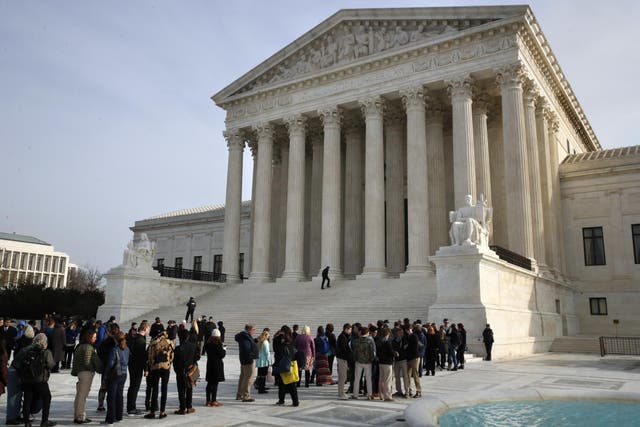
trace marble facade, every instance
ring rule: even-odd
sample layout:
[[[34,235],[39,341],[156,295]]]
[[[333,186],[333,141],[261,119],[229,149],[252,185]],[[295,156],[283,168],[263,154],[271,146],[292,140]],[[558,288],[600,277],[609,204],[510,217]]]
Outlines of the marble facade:
[[[448,211],[461,206],[467,193],[478,199],[481,195],[501,213],[494,219],[492,243],[529,258],[542,274],[561,281],[565,272],[562,243],[554,239],[561,216],[558,143],[566,139],[581,153],[600,149],[599,143],[528,6],[482,7],[341,10],[213,96],[215,103],[227,112],[225,137],[229,148],[223,270],[232,281],[237,279],[243,148],[249,147],[254,157],[255,178],[251,252],[253,258],[250,281],[302,280],[317,276],[321,268],[329,264],[332,277],[394,277],[407,274],[433,274],[430,258],[440,246],[448,245]]]

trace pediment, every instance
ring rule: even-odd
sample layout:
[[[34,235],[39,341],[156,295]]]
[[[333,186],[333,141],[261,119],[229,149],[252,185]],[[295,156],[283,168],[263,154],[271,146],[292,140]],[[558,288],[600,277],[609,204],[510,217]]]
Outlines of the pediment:
[[[497,6],[491,7],[385,9],[343,10],[337,13],[283,49],[217,94],[212,98],[219,104],[226,98],[294,80],[323,71],[341,67],[348,64],[409,47],[447,36],[505,18],[523,14],[529,9],[525,6]]]

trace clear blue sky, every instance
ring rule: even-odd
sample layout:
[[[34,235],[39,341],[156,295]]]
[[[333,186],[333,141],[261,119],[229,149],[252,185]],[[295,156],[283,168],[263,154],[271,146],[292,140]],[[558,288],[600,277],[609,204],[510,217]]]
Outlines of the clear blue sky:
[[[341,8],[507,4],[515,2],[369,1],[136,1],[91,2],[87,1],[0,1],[0,152],[2,187],[0,194],[0,231],[33,235],[70,254],[72,263],[95,265],[103,271],[121,262],[122,251],[132,234],[128,229],[136,220],[176,209],[224,203],[227,153],[223,137],[224,113],[210,101],[210,96]],[[638,144],[640,86],[637,81],[640,7],[634,1],[562,1],[531,1],[533,11],[604,148]],[[245,156],[244,200],[250,198],[250,155]]]

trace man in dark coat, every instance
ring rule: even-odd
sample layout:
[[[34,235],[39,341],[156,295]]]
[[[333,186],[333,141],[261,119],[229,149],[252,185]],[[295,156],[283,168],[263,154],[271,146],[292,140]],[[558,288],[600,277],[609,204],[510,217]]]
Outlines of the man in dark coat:
[[[55,365],[51,372],[55,373],[59,371],[60,364],[64,362],[65,356],[64,348],[66,341],[66,335],[65,328],[63,324],[63,320],[60,318],[55,319],[55,325],[52,332],[50,346],[51,352],[52,352]]]
[[[136,333],[131,339],[129,346],[130,353],[128,366],[129,376],[129,387],[127,391],[127,406],[126,410],[128,415],[140,415],[144,412],[136,408],[136,401],[144,371],[147,359],[146,342],[146,337],[150,328],[148,322],[143,321],[138,328]]]
[[[196,302],[194,298],[195,297],[190,297],[190,298],[187,304],[186,303],[187,309],[186,315],[185,317],[185,321],[190,322],[188,321],[193,321],[193,318],[196,306]],[[188,320],[190,316],[191,320]]]
[[[200,354],[196,345],[189,337],[189,331],[185,329],[179,331],[180,345],[174,351],[173,367],[176,374],[176,382],[179,400],[179,409],[173,413],[183,415],[196,412],[192,405],[192,393],[193,389],[191,384],[187,381],[186,374],[187,370],[191,365],[195,365],[200,358]]]
[[[327,288],[330,288],[330,281],[329,274],[330,266],[326,266],[322,271],[322,280],[321,289],[324,289],[324,284],[326,280],[327,283]]]
[[[347,397],[344,391],[344,386],[348,379],[348,368],[350,363],[353,362],[353,354],[350,345],[351,332],[352,328],[348,322],[343,325],[343,332],[337,337],[336,352],[336,357],[338,360],[338,398],[345,401]]]
[[[155,322],[151,325],[149,334],[151,338],[151,339],[155,339],[159,334],[165,330],[165,328],[161,321],[159,317],[155,317]]]
[[[251,324],[246,324],[244,330],[235,335],[235,341],[238,342],[239,352],[239,358],[241,366],[241,371],[237,391],[236,400],[242,400],[242,402],[253,402],[256,400],[251,397],[250,390],[250,385],[253,381],[255,374],[255,361],[258,357],[258,348],[252,336],[255,331],[255,327]]]
[[[494,341],[493,332],[491,328],[490,329],[490,324],[486,324],[486,326],[483,332],[483,341],[485,346],[486,354],[485,361],[491,361],[491,354],[492,346]]]
[[[5,317],[3,324],[0,325],[0,343],[5,349],[7,353],[7,358],[10,359],[11,357],[11,353],[14,347],[15,341],[17,337],[18,333],[17,329],[11,325],[11,320]]]

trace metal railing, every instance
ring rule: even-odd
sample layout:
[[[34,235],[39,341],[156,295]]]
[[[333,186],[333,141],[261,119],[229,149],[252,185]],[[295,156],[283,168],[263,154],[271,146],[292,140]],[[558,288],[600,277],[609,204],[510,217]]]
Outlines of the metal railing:
[[[530,259],[507,249],[496,245],[493,245],[489,248],[495,251],[499,258],[507,262],[528,270],[532,272],[532,267]]]
[[[601,336],[599,338],[601,357],[603,357],[608,354],[619,355],[640,355],[640,337],[621,337]]]
[[[156,266],[152,268],[159,272],[162,277],[168,277],[182,279],[211,282],[219,282],[223,283],[226,282],[226,274],[221,273],[187,269],[162,266]]]

